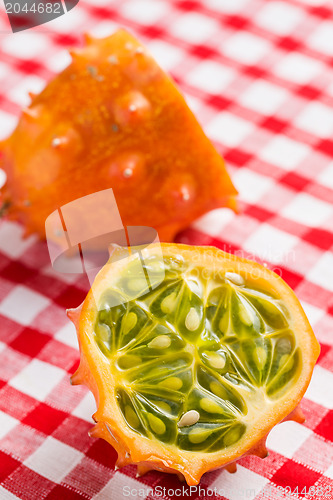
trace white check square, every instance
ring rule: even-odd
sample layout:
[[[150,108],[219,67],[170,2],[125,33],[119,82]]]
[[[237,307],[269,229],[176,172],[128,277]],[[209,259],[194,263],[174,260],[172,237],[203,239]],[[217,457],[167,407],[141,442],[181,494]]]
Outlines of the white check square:
[[[147,45],[149,50],[153,56],[157,61],[165,70],[169,70],[173,68],[182,61],[184,56],[181,50],[180,50],[175,46],[161,40],[151,40]]]
[[[94,397],[91,392],[87,392],[87,393],[76,407],[72,413],[75,416],[82,419],[88,421],[90,424],[92,421],[92,414],[96,412],[96,403]]]
[[[281,61],[273,68],[273,72],[279,77],[293,82],[299,84],[307,84],[316,77],[323,69],[323,64],[313,58],[300,54],[292,52],[283,57]]]
[[[307,275],[307,279],[316,284],[328,290],[333,292],[333,252],[325,252],[320,258],[317,262],[314,267],[312,267],[310,271]]]
[[[211,490],[217,489],[218,495],[228,498],[228,500],[239,500],[243,498],[247,500],[254,500],[255,498],[269,482],[268,479],[238,464],[236,473],[230,474],[226,471],[221,471],[217,477],[210,486]]]
[[[320,174],[317,180],[322,184],[327,187],[333,189],[333,162],[327,166]]]
[[[0,410],[0,440],[6,436],[14,427],[19,424],[19,421],[7,414]]]
[[[325,314],[324,310],[316,307],[304,301],[300,301],[304,311],[312,327],[316,326],[315,325]]]
[[[68,51],[69,50],[59,50],[54,54],[49,57],[45,59],[45,64],[51,71],[56,72],[58,73],[62,71],[71,64],[72,60],[72,59]]]
[[[332,21],[325,21],[319,23],[315,31],[311,34],[307,40],[308,45],[313,49],[325,54],[332,56],[333,47],[332,43],[333,23]]]
[[[311,134],[315,135],[322,138],[331,138],[333,131],[333,108],[322,103],[313,101],[308,104],[304,109],[296,118],[294,122],[295,125],[300,128]],[[332,37],[333,40],[333,34]]]
[[[290,4],[287,4],[281,1],[271,1],[263,5],[264,6],[255,17],[255,22],[261,27],[281,36],[285,36],[293,32],[293,31],[300,22],[304,16],[304,14],[302,10]]]
[[[11,68],[9,65],[2,62],[0,62],[0,79],[5,78],[8,74]]]
[[[222,229],[234,219],[235,215],[233,211],[229,209],[222,208],[211,211],[198,219],[193,223],[193,227],[204,233],[214,237],[222,234]]]
[[[296,422],[288,421],[274,427],[270,432],[267,439],[267,447],[276,452],[289,458],[292,458],[297,451],[311,435],[312,431],[306,427]]]
[[[55,338],[56,339],[61,342],[67,345],[76,349],[78,349],[78,342],[76,332],[76,330],[72,322],[68,322],[56,333]]]
[[[333,479],[333,462],[332,464],[324,473],[325,476],[330,478]]]
[[[333,373],[318,365],[317,364],[314,368],[313,374],[308,388],[305,394],[306,398],[324,407],[329,409],[333,409]]]
[[[119,499],[128,497],[132,500],[143,500],[149,495],[149,491],[153,492],[153,487],[150,488],[149,486],[133,478],[118,471],[110,480],[99,493],[98,493],[92,498],[95,500],[110,500],[115,498]]]
[[[23,227],[15,223],[9,222],[2,222],[0,226],[0,250],[10,258],[18,259],[20,257],[25,253],[27,249],[31,247],[36,240],[36,236],[31,236],[23,240]]]
[[[267,224],[263,223],[244,243],[244,249],[266,261],[273,263],[286,263],[288,259],[293,257],[293,247],[298,243],[298,238],[292,235],[282,231]]]
[[[9,385],[26,394],[40,401],[44,401],[47,396],[60,382],[66,374],[66,372],[59,368],[34,358],[30,363],[23,368],[18,374],[9,381]]]
[[[308,146],[282,135],[276,135],[270,142],[260,150],[258,155],[260,159],[264,161],[288,171],[294,169],[310,154],[311,150]]]
[[[16,126],[18,121],[17,117],[4,111],[0,110],[0,140],[7,138],[13,131]]]
[[[170,30],[174,36],[175,36],[190,43],[197,44],[201,43],[214,36],[214,34],[218,32],[219,26],[217,22],[213,19],[195,12],[190,12],[177,17],[176,21],[170,26]]]
[[[220,92],[232,82],[235,77],[235,72],[231,68],[213,61],[202,61],[187,75],[186,80],[189,84],[199,88],[204,91],[216,94]]]
[[[210,8],[220,12],[225,13],[231,14],[233,13],[242,12],[244,8],[249,2],[249,0],[206,0],[205,5],[206,5]]]
[[[331,216],[333,217],[333,206],[313,196],[306,193],[298,193],[290,203],[285,206],[281,212],[282,215],[292,220],[310,227],[318,227],[323,223]]]
[[[242,105],[265,115],[270,115],[277,111],[277,110],[288,97],[288,93],[284,89],[264,80],[257,80],[243,93],[242,93],[239,101]]]
[[[33,291],[22,285],[18,285],[8,294],[0,304],[0,313],[22,325],[27,325],[31,324],[35,317],[49,305],[50,301],[49,299],[38,293]]]
[[[82,459],[84,455],[77,450],[57,440],[50,436],[49,435],[37,450],[25,460],[24,465],[28,467],[44,477],[56,483],[60,483],[75,467]]]
[[[221,49],[224,54],[230,58],[240,62],[241,63],[251,65],[255,64],[269,52],[270,46],[269,42],[265,41],[264,39],[247,32],[236,32],[225,41]]]
[[[29,105],[31,100],[27,92],[32,92],[37,94],[41,92],[45,85],[45,81],[37,76],[33,75],[29,75],[22,79],[19,84],[15,85],[8,93],[8,95],[13,102],[15,102],[21,106],[25,106]]]
[[[263,195],[266,192],[272,187],[274,183],[273,180],[266,176],[261,175],[246,168],[242,168],[235,173],[233,177],[233,181],[241,199],[249,203],[254,203],[258,201]]]
[[[50,44],[48,37],[41,33],[33,32],[29,31],[29,32],[16,33],[15,36],[8,36],[4,37],[2,44],[2,49],[5,53],[18,58],[23,59],[32,59],[37,56],[40,56],[41,50],[45,51],[49,50]]]
[[[124,2],[120,4],[118,8],[123,16],[137,23],[145,25],[150,25],[158,22],[167,13],[170,8],[167,4],[162,1],[150,0],[136,0],[133,2]]]
[[[110,19],[108,19],[101,22],[94,24],[94,25],[90,30],[89,28],[89,33],[93,36],[99,38],[104,38],[109,36],[115,32],[119,27],[119,25],[115,22]],[[110,6],[110,3],[107,5]]]
[[[223,112],[218,114],[217,114],[215,118],[209,122],[205,129],[206,133],[212,140],[220,142],[230,147],[234,147],[240,144],[254,129],[253,124],[235,115],[228,112]]]

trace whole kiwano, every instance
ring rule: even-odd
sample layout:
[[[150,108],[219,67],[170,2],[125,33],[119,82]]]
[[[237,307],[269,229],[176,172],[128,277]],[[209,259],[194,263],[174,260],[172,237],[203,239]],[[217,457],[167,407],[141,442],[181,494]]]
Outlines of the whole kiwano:
[[[131,226],[143,225],[152,227],[158,231],[161,240],[167,241],[194,219],[211,209],[224,206],[234,207],[236,191],[224,166],[224,162],[204,133],[173,82],[134,37],[123,29],[106,39],[96,39],[86,36],[86,47],[71,52],[72,62],[63,72],[53,79],[39,95],[33,96],[30,106],[25,109],[13,134],[0,144],[0,166],[7,173],[7,182],[2,193],[2,205],[7,208],[9,217],[20,221],[26,227],[26,234],[36,232],[43,238],[45,220],[57,208],[76,199],[107,188],[113,188],[123,224]]]

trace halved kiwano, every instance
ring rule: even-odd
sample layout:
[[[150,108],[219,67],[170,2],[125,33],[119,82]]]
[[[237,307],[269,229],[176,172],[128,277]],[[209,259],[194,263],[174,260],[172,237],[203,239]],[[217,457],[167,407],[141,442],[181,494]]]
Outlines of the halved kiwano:
[[[27,233],[36,232],[45,238],[45,221],[50,214],[69,202],[108,188],[113,189],[124,226],[148,226],[157,229],[161,241],[172,241],[176,233],[190,224],[193,220],[211,209],[225,206],[235,208],[236,191],[224,166],[224,161],[208,139],[171,78],[162,70],[140,42],[125,30],[119,30],[111,36],[101,40],[86,36],[86,46],[71,52],[73,62],[49,83],[39,95],[33,96],[30,106],[24,110],[16,128],[10,137],[0,143],[0,167],[6,171],[7,181],[1,194],[3,207],[8,207],[8,215],[24,224]],[[57,229],[53,237],[57,240]]]
[[[91,434],[102,437],[112,444],[118,453],[118,466],[136,463],[140,473],[153,469],[175,472],[184,477],[189,484],[197,484],[204,472],[223,466],[232,471],[238,458],[246,454],[266,455],[265,440],[269,431],[277,423],[290,417],[302,423],[303,417],[297,406],[307,388],[320,348],[298,300],[293,292],[279,276],[259,264],[233,256],[211,247],[195,247],[173,244],[162,244],[162,255],[155,244],[140,251],[134,249],[129,257],[119,249],[113,253],[108,264],[100,271],[83,305],[77,310],[70,310],[69,315],[76,323],[81,353],[81,364],[72,382],[86,384],[93,392],[99,407],[93,417],[97,423]]]

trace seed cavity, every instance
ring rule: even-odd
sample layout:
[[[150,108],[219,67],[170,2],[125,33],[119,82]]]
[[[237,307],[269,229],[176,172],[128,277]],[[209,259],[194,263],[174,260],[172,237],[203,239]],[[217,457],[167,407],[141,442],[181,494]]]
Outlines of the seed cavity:
[[[154,402],[155,406],[163,412],[171,413],[172,411],[170,405],[164,401],[157,401],[159,402]]]
[[[171,340],[169,336],[167,335],[160,335],[156,337],[153,340],[148,343],[148,347],[154,349],[159,349],[168,348],[171,344]]]
[[[108,341],[110,338],[111,333],[110,329],[106,324],[100,323],[96,326],[95,331],[97,335],[101,341]]]
[[[140,422],[134,410],[128,405],[126,405],[125,408],[125,415],[126,419],[130,426],[137,428],[140,426]]]
[[[239,307],[239,315],[241,322],[247,326],[252,326],[253,324],[253,314],[251,310],[247,307],[242,304],[240,304]]]
[[[124,369],[128,369],[139,365],[141,362],[141,357],[134,355],[125,355],[120,358],[118,363],[119,363],[120,368]]]
[[[279,339],[277,343],[277,349],[279,353],[284,354],[290,353],[292,348],[290,340],[287,338],[281,338],[283,339]]]
[[[279,363],[279,369],[283,367],[287,362],[290,357],[288,354],[285,354],[281,356]]]
[[[214,401],[208,398],[202,398],[200,401],[200,407],[205,411],[209,413],[224,413],[223,408],[222,408]]]
[[[262,347],[257,347],[254,351],[253,355],[254,359],[255,362],[259,370],[262,370],[266,363],[267,359],[267,354],[266,350]]]
[[[124,334],[125,335],[129,333],[135,326],[137,322],[137,315],[133,312],[131,312],[129,313],[123,317],[122,324],[122,330]]]
[[[240,439],[241,435],[241,428],[239,424],[238,426],[234,428],[229,430],[225,435],[223,439],[224,444],[227,448],[228,447],[234,444]]]
[[[201,428],[197,428],[192,430],[191,430],[188,435],[189,441],[193,443],[193,444],[197,444],[201,443],[207,439],[211,433],[212,431],[209,429]]]
[[[244,278],[240,275],[236,273],[232,272],[226,272],[225,274],[225,278],[229,281],[236,285],[240,286],[245,284],[245,282]]]
[[[161,419],[150,413],[148,413],[148,418],[151,429],[157,434],[160,435],[164,434],[166,430],[166,427],[164,423]]]
[[[216,381],[212,381],[209,386],[211,391],[217,396],[222,399],[226,399],[228,396],[227,392],[223,386],[217,382]]]
[[[207,360],[210,366],[217,369],[222,369],[225,367],[226,363],[225,358],[221,355],[217,353],[214,352],[212,353],[205,352],[206,357],[207,355]]]
[[[200,415],[198,411],[194,410],[191,410],[182,415],[182,416],[177,425],[180,429],[180,427],[191,426],[198,422]]]
[[[183,383],[181,379],[178,377],[170,377],[160,382],[158,385],[172,390],[178,390],[182,387]]]
[[[200,324],[200,318],[198,313],[194,307],[192,307],[188,313],[185,320],[185,326],[188,330],[193,331],[197,330]]]
[[[161,303],[161,309],[163,313],[167,314],[171,314],[174,310],[176,306],[177,302],[177,296],[175,292],[172,292],[171,294],[164,298],[162,302]]]

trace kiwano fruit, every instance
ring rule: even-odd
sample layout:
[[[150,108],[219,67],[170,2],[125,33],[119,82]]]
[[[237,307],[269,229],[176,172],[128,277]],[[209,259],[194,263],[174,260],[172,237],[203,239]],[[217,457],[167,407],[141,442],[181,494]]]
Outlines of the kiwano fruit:
[[[46,218],[61,206],[84,196],[109,188],[113,189],[124,226],[147,226],[157,229],[161,241],[171,241],[176,233],[206,211],[223,206],[234,208],[236,191],[225,168],[223,160],[204,133],[173,82],[134,37],[122,29],[107,38],[98,40],[87,36],[86,47],[71,52],[72,62],[64,71],[51,81],[39,95],[33,96],[30,106],[25,109],[13,134],[0,144],[0,166],[7,173],[7,182],[2,194],[2,203],[11,218],[19,220],[26,227],[26,234],[36,232],[45,237],[44,227]]]
[[[267,454],[265,440],[270,430],[281,421],[291,419],[301,423],[305,420],[298,405],[309,383],[320,347],[295,294],[279,276],[259,264],[231,255],[212,247],[199,247],[165,243],[160,247],[154,244],[139,251],[134,250],[129,256],[119,246],[99,273],[83,304],[77,309],[68,311],[68,315],[76,325],[81,355],[79,368],[72,378],[73,384],[85,384],[94,394],[98,408],[93,417],[96,423],[90,435],[105,438],[118,452],[117,467],[137,463],[139,475],[153,469],[176,473],[190,485],[198,484],[203,473],[221,467],[233,472],[240,457],[251,454],[264,458]]]

